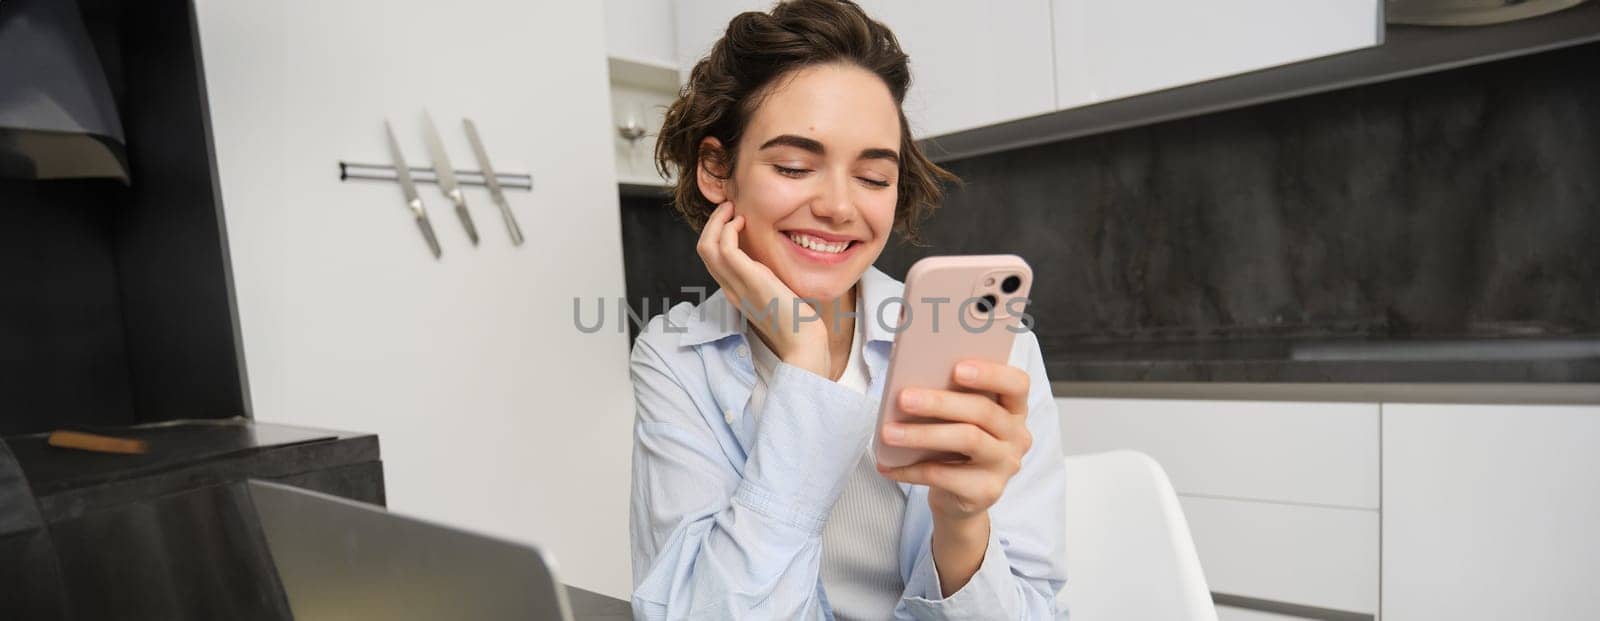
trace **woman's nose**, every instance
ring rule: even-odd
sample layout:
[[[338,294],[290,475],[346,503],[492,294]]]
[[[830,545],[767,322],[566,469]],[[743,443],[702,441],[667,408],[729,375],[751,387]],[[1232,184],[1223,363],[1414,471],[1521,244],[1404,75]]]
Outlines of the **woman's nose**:
[[[848,174],[833,175],[823,184],[818,194],[812,202],[811,209],[815,216],[843,223],[851,221],[854,216],[855,207],[851,200]]]

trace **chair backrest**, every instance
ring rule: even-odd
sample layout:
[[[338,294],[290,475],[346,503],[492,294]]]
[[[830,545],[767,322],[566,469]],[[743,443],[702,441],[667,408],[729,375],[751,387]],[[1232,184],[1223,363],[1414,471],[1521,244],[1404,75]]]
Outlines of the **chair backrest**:
[[[1068,579],[1058,601],[1074,621],[1216,621],[1216,611],[1177,497],[1161,466],[1144,453],[1124,450],[1065,458],[1067,494],[1065,534]]]

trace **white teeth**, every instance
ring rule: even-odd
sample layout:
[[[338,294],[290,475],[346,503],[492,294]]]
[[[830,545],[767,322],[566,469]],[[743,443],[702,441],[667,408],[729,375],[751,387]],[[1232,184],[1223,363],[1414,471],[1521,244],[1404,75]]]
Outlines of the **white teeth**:
[[[828,242],[806,235],[794,233],[789,233],[788,237],[798,245],[816,251],[826,253],[835,254],[843,252],[849,245],[849,241],[835,242]]]

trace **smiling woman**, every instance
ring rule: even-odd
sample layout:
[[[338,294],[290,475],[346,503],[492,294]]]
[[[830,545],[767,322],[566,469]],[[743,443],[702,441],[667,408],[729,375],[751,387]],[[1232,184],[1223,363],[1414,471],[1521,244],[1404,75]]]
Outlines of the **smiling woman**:
[[[741,219],[739,245],[750,258],[768,267],[801,298],[836,300],[881,253],[895,222],[900,179],[898,106],[881,79],[860,67],[839,61],[794,70],[759,96],[763,103],[751,114],[735,151],[745,157],[715,158],[704,154],[694,178],[703,201],[716,203],[733,202]],[[701,138],[700,153],[711,154],[725,149],[715,135]]]
[[[889,30],[846,0],[795,0],[735,17],[668,110],[656,149],[658,166],[677,174],[674,207],[699,234],[697,252],[720,289],[697,306],[682,304],[651,320],[635,343],[630,367],[637,401],[631,523],[636,617],[653,619],[756,618],[1055,618],[1054,598],[1064,582],[1060,529],[1064,519],[1059,423],[1035,337],[1018,335],[1008,365],[968,360],[952,375],[963,391],[908,389],[893,397],[928,423],[884,425],[882,439],[888,445],[963,456],[961,460],[883,469],[868,451],[894,333],[885,321],[894,317],[904,285],[872,267],[893,234],[915,240],[918,223],[934,211],[951,176],[930,162],[913,142],[901,108],[910,79],[908,60]]]
[[[749,122],[766,95],[795,70],[830,63],[852,66],[878,78],[877,88],[889,96],[894,123],[876,122],[875,129],[893,132],[881,147],[902,167],[897,178],[896,227],[911,241],[917,238],[917,223],[928,216],[942,198],[941,184],[955,181],[955,177],[927,159],[916,145],[900,108],[911,82],[908,60],[891,31],[846,1],[843,9],[828,2],[790,2],[768,14],[751,12],[738,15],[728,24],[727,35],[694,68],[679,98],[667,111],[657,144],[656,157],[662,170],[691,173],[705,160],[725,171],[735,162]],[[700,194],[697,175],[681,173],[677,178],[684,180],[675,190],[674,205],[697,231],[704,225],[716,204]],[[704,138],[714,138],[723,148],[701,151]]]

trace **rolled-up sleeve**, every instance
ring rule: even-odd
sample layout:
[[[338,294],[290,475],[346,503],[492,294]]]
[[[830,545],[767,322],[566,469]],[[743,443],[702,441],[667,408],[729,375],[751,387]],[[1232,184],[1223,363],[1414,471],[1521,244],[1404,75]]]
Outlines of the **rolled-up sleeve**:
[[[634,573],[633,613],[637,619],[825,618],[819,585],[822,528],[870,434],[876,405],[855,391],[797,367],[780,363],[771,380],[742,476],[718,441],[718,433],[661,355],[642,337],[635,345],[630,367],[637,402],[630,523]]]
[[[1019,335],[1010,362],[1030,375],[1028,426],[1034,440],[1019,472],[1009,481],[1000,501],[990,509],[991,535],[979,569],[962,589],[944,598],[930,546],[924,546],[915,561],[897,617],[920,619],[1056,619],[1059,613],[1055,597],[1066,581],[1064,539],[1065,507],[1065,478],[1059,416],[1035,336],[1031,332]]]

